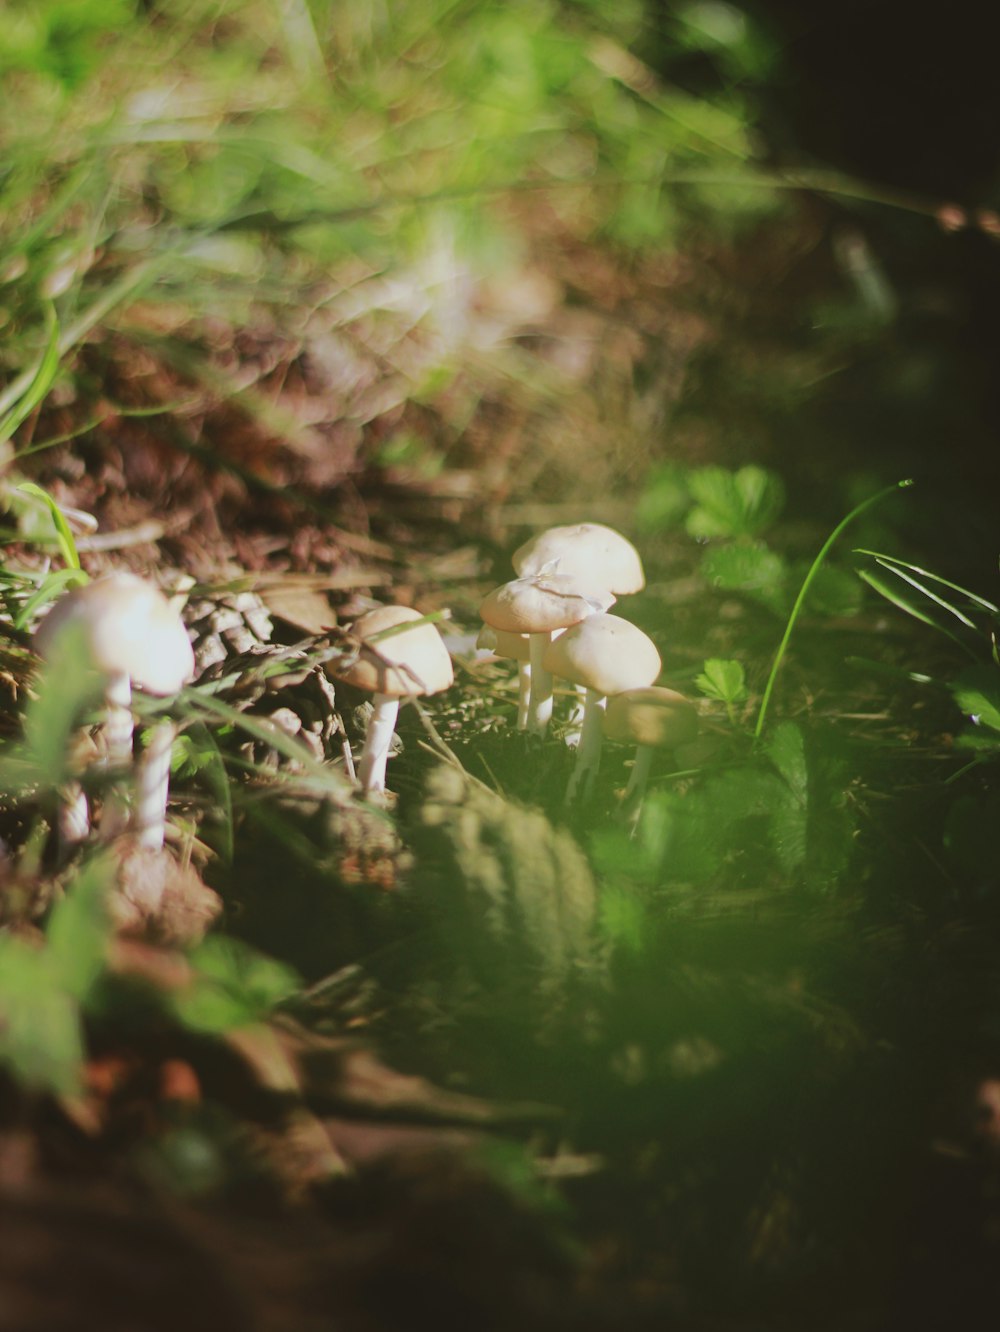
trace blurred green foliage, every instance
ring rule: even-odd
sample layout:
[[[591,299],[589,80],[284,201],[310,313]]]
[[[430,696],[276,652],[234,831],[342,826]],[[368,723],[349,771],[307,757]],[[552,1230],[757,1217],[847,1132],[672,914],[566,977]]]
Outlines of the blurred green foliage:
[[[787,616],[803,579],[811,574],[807,604],[810,612],[833,616],[855,616],[861,608],[864,593],[852,569],[825,561],[814,573],[808,561],[790,559],[764,537],[777,526],[785,504],[785,488],[780,475],[754,464],[732,469],[715,466],[685,469],[676,464],[663,464],[651,470],[637,508],[637,522],[647,534],[682,526],[689,536],[704,546],[699,568],[708,585],[722,592],[742,594],[779,617]]]
[[[54,300],[62,323],[59,351],[69,351],[96,324],[114,323],[136,300],[154,301],[189,327],[205,312],[245,321],[257,309],[307,310],[328,289],[377,274],[399,280],[380,297],[438,332],[455,358],[455,283],[515,267],[525,242],[513,215],[537,197],[566,235],[632,249],[669,246],[688,221],[709,216],[727,229],[778,204],[753,176],[752,105],[733,87],[697,97],[655,76],[629,49],[645,28],[645,5],[604,6],[518,0],[503,6],[441,0],[418,6],[396,0],[374,7],[357,0],[335,6],[234,0],[165,0],[149,5],[41,0],[7,6],[0,54],[9,91],[0,110],[0,326],[5,328],[3,363],[22,371],[43,346],[42,309]],[[707,16],[693,6],[682,26],[689,42]],[[716,45],[731,54],[741,47],[715,35]]]
[[[42,945],[0,931],[0,1064],[7,1064],[21,1082],[33,1089],[69,1093],[79,1090],[79,1077],[83,1060],[82,1009],[103,968],[104,954],[111,927],[106,902],[109,885],[109,865],[96,858],[77,875],[71,889],[51,913]]]
[[[212,935],[195,947],[189,955],[195,971],[192,984],[175,996],[172,1006],[175,1015],[183,1025],[195,1031],[212,1034],[220,1034],[266,1019],[275,1007],[301,989],[300,979],[289,967],[259,953],[239,940]]]

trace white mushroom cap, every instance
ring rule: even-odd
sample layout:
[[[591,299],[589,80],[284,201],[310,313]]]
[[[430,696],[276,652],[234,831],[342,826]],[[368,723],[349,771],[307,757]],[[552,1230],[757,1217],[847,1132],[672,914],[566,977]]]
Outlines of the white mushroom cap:
[[[601,524],[585,522],[580,524],[552,527],[524,543],[513,555],[513,566],[521,577],[536,575],[548,566],[556,573],[578,577],[593,587],[603,587],[620,596],[640,591],[646,584],[640,556],[634,546],[624,537],[613,529]]]
[[[698,728],[697,712],[693,704],[678,692],[661,686],[650,685],[621,692],[609,698],[603,720],[604,735],[610,740],[638,745],[671,748],[686,744],[695,738]]]
[[[631,622],[612,614],[594,614],[569,629],[548,645],[543,658],[544,667],[553,674],[580,684],[601,695],[613,695],[623,691],[651,684],[660,672],[662,663],[658,651],[650,638]]]
[[[436,627],[426,621],[368,644],[367,640],[383,631],[411,621],[423,620],[422,613],[410,607],[391,605],[378,608],[359,617],[349,631],[363,645],[356,661],[340,670],[336,661],[329,662],[326,668],[329,674],[366,691],[389,696],[404,697],[435,694],[451,686],[454,678],[451,657]]]
[[[562,574],[548,574],[535,577],[517,579],[502,585],[489,593],[480,605],[480,616],[492,628],[512,634],[545,633],[572,625],[614,604],[615,596],[578,578]]]
[[[34,633],[34,648],[42,657],[47,654],[58,636],[74,625],[79,626],[94,666],[105,676],[127,675],[133,685],[157,696],[174,694],[194,673],[193,651],[185,624],[165,596],[152,584],[130,573],[112,573],[71,590],[56,603]]]

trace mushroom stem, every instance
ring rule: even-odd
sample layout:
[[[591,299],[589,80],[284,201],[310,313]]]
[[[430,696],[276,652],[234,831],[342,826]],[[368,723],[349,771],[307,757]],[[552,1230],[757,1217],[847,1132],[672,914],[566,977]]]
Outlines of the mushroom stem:
[[[176,724],[168,719],[157,724],[152,732],[139,769],[134,821],[137,844],[145,848],[159,851],[164,845],[171,753],[176,731]]]
[[[528,711],[527,730],[544,737],[551,717],[553,708],[553,676],[542,664],[543,655],[551,639],[551,631],[542,631],[529,634],[529,645],[531,678]]]
[[[528,729],[530,693],[532,676],[531,662],[518,662],[518,697],[517,730],[524,731]]]
[[[567,788],[566,802],[575,800],[579,787],[582,799],[588,797],[599,768],[603,738],[602,720],[607,698],[594,689],[586,688],[583,723],[577,753],[576,763]]]
[[[377,693],[373,697],[373,712],[369,722],[358,774],[363,794],[385,791],[386,763],[399,709],[399,697]]]
[[[61,797],[56,817],[58,840],[61,853],[65,854],[85,840],[90,830],[89,805],[85,791],[79,782],[71,782],[65,787]]]
[[[131,766],[134,722],[131,706],[132,695],[130,677],[126,672],[116,672],[108,676],[105,691],[105,717],[102,728],[107,754],[107,765],[114,777],[121,777],[121,770]],[[128,821],[128,805],[126,796],[120,787],[112,787],[105,799],[101,823],[101,839],[107,841],[124,831]]]
[[[629,802],[633,795],[637,803],[641,803],[648,782],[654,746],[639,744],[636,749],[634,761],[630,777],[623,795],[623,802]]]
[[[579,745],[581,737],[581,730],[585,707],[586,689],[584,685],[574,684],[573,688],[575,696],[567,717],[568,728],[564,735],[564,742],[569,747],[574,748]]]

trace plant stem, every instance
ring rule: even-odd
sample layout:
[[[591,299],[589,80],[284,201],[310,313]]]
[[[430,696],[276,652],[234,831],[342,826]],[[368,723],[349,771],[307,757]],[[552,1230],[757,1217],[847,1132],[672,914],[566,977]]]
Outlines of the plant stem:
[[[837,525],[830,534],[813,561],[803,581],[790,613],[765,686],[753,734],[755,743],[760,738],[779,669],[783,660],[794,628],[812,584],[827,555],[841,534],[852,521],[887,496],[898,490],[913,485],[912,479],[905,479],[886,487],[853,508]]]

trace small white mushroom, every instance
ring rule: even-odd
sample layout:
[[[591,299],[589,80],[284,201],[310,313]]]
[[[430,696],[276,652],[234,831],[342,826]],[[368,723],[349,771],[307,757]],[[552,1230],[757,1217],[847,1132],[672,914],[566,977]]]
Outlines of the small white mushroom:
[[[188,633],[177,611],[154,585],[130,573],[114,573],[72,589],[56,603],[35,632],[34,646],[39,655],[46,657],[59,634],[79,632],[91,663],[105,679],[105,714],[103,729],[109,764],[114,770],[131,765],[133,737],[132,686],[159,697],[175,694],[194,673],[194,657]],[[174,722],[167,720],[154,729],[146,759],[140,769],[136,803],[135,831],[140,844],[157,849],[163,845],[170,752],[175,731]],[[114,793],[106,802],[101,827],[101,837],[107,841],[127,826],[127,805]]]
[[[510,581],[491,591],[480,605],[480,617],[493,629],[513,634],[528,634],[531,677],[527,724],[529,730],[541,736],[545,733],[553,711],[552,674],[544,665],[543,657],[555,631],[574,625],[614,603],[614,594],[567,575],[549,573]]]
[[[358,772],[361,789],[365,795],[384,792],[387,759],[401,700],[441,692],[453,683],[453,669],[450,655],[434,624],[426,621],[418,610],[403,606],[384,606],[362,615],[350,628],[350,634],[360,645],[356,659],[340,665],[336,659],[326,664],[327,673],[335,678],[372,693],[374,710],[368,728]],[[376,636],[413,621],[423,622],[380,638]]]
[[[698,718],[694,704],[675,691],[661,686],[650,685],[621,692],[608,699],[603,720],[604,737],[620,743],[636,745],[636,753],[631,775],[624,793],[623,808],[633,802],[638,809],[645,792],[653,753],[656,748],[673,749],[692,741],[698,732]]]
[[[577,759],[567,792],[567,800],[573,800],[579,789],[584,797],[588,794],[598,770],[601,756],[603,710],[606,697],[627,690],[651,684],[661,670],[661,658],[651,639],[634,624],[612,614],[595,614],[582,621],[551,642],[544,655],[545,667],[553,673],[587,688],[583,725],[577,752]]]

